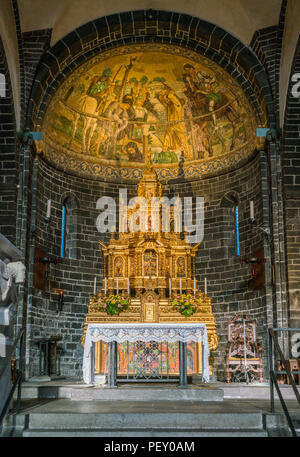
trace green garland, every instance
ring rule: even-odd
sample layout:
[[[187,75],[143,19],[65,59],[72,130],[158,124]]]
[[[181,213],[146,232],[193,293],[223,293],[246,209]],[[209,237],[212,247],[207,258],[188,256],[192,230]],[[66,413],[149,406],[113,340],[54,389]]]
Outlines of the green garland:
[[[195,295],[189,294],[180,294],[182,295],[178,295],[175,299],[170,299],[169,301],[171,305],[175,307],[178,311],[186,317],[190,317],[191,316],[197,311],[197,307],[201,304],[201,302]]]
[[[105,311],[107,314],[112,315],[117,315],[122,311],[126,309],[127,309],[130,304],[130,298],[125,298],[122,296],[118,294],[114,295],[109,295],[109,297],[104,297],[102,302],[96,306],[101,311]]]

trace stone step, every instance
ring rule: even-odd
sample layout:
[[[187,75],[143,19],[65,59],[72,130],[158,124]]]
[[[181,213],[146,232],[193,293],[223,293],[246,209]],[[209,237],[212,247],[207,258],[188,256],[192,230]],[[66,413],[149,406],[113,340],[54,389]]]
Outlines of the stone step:
[[[194,413],[174,412],[158,413],[146,411],[141,413],[135,412],[123,413],[125,412],[109,413],[79,413],[58,412],[44,413],[30,413],[27,421],[27,430],[76,430],[87,431],[96,429],[100,431],[105,430],[122,430],[125,432],[138,429],[144,432],[151,430],[160,431],[167,428],[173,431],[177,430],[182,431],[197,432],[202,429],[221,430],[263,430],[263,417],[262,413]],[[188,428],[183,426],[183,424],[189,424]]]
[[[276,413],[270,413],[265,406],[246,401],[203,402],[192,401],[164,401],[158,402],[144,401],[73,401],[69,399],[46,400],[31,400],[24,402],[20,413],[8,415],[4,424],[5,428],[1,436],[24,436],[28,437],[49,436],[63,436],[135,437],[167,436],[180,437],[184,436],[197,437],[207,437],[228,436],[236,437],[291,436],[284,415],[279,408]],[[300,415],[294,404],[290,412],[294,423],[297,428]]]
[[[72,383],[56,383],[52,381],[51,383],[34,383],[24,382],[22,385],[22,399],[34,399],[39,398],[43,399],[47,398],[51,399],[58,398],[73,398],[75,401],[78,397],[78,392],[74,392],[79,388],[89,391],[92,389],[86,386],[82,383],[76,383],[72,385]],[[215,383],[210,383],[209,385],[205,385],[205,388],[212,389],[216,389],[215,392],[216,400],[220,401],[223,392],[223,399],[264,399],[268,400],[270,397],[270,390],[268,384],[252,385],[239,385]],[[285,400],[295,400],[295,395],[291,386],[287,385],[281,385],[280,389]],[[203,382],[193,380],[193,385],[188,384],[194,388],[203,387]],[[90,393],[82,395],[88,398],[90,395],[92,400],[94,398]],[[275,400],[279,399],[275,390],[274,394]],[[117,394],[113,394],[117,400],[118,399]],[[120,389],[124,389],[124,385],[118,388]],[[14,398],[16,399],[17,392],[16,390]],[[209,401],[212,401],[210,394]],[[96,399],[98,394],[94,394]],[[133,389],[137,389],[135,385]],[[97,387],[92,388],[97,390]],[[97,397],[100,399],[101,395]]]
[[[90,401],[96,400],[101,401],[118,401],[124,399],[138,401],[158,401],[165,400],[174,401],[178,400],[191,401],[223,401],[223,390],[215,388],[194,386],[189,386],[188,389],[183,389],[172,386],[167,388],[153,388],[149,387],[145,388],[139,387],[130,388],[120,387],[116,389],[110,389],[103,387],[95,387],[77,386],[73,387],[69,386],[55,386],[47,385],[31,386],[23,386],[22,391],[22,399],[55,399],[69,398],[75,401],[81,400]],[[15,392],[15,400],[17,394]]]
[[[95,400],[100,401],[120,401],[126,399],[126,401],[151,401],[155,402],[160,401],[185,401],[202,402],[223,401],[223,390],[221,389],[201,387],[192,386],[188,386],[188,388],[181,388],[174,386],[168,388],[158,387],[151,388],[151,387],[132,388],[120,387],[115,389],[111,389],[104,387],[98,387],[90,388],[80,387],[71,389],[71,400],[78,401],[91,401]]]
[[[23,383],[22,387],[22,391],[21,396],[22,400],[29,399],[38,399],[36,398],[45,399],[47,398],[52,399],[67,398],[71,398],[72,388],[69,386],[63,387],[65,386],[57,386],[45,385],[31,386],[33,385],[25,386]],[[17,400],[17,390],[14,394],[14,399]]]
[[[112,437],[170,437],[174,438],[179,437],[268,437],[268,432],[265,430],[247,429],[249,430],[223,429],[225,430],[216,429],[188,430],[184,429],[178,430],[170,429],[150,430],[132,429],[128,430],[118,429],[110,430],[112,429],[104,429],[100,430],[96,429],[84,430],[73,429],[58,430],[52,429],[50,430],[38,429],[32,430],[25,430],[22,436],[25,437],[104,437],[108,438]]]

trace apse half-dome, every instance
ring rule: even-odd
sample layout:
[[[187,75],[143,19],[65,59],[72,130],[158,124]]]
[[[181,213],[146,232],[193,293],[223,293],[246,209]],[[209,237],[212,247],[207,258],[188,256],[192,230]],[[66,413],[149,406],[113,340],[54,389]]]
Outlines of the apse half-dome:
[[[176,177],[183,167],[186,177],[194,177],[216,172],[233,166],[252,154],[256,145],[256,120],[251,106],[242,89],[230,75],[214,62],[194,52],[171,45],[148,44],[119,47],[93,57],[78,68],[64,81],[54,95],[46,112],[42,127],[43,135],[42,148],[46,158],[60,168],[92,177],[102,176],[140,179],[149,154],[160,179]]]

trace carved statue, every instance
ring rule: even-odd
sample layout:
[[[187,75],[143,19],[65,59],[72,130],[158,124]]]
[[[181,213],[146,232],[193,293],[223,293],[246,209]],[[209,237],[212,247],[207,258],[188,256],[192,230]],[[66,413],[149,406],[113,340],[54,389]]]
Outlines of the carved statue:
[[[7,306],[11,304],[15,304],[17,300],[16,284],[24,282],[25,274],[25,266],[20,261],[16,262],[10,262],[6,259],[4,261],[0,259],[0,306]]]

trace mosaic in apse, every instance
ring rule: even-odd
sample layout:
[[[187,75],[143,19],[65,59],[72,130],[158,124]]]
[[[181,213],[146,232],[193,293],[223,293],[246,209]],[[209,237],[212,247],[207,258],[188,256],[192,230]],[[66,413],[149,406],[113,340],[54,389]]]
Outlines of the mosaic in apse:
[[[172,46],[157,45],[129,46],[115,49],[95,57],[77,69],[60,87],[52,99],[47,111],[42,128],[44,135],[44,148],[49,151],[68,156],[78,160],[116,167],[133,167],[142,168],[145,163],[145,138],[151,153],[151,160],[158,167],[178,167],[178,163],[184,161],[185,165],[201,163],[224,157],[224,167],[229,156],[239,153],[255,141],[255,120],[252,109],[241,88],[223,69],[213,62],[193,52]]]

